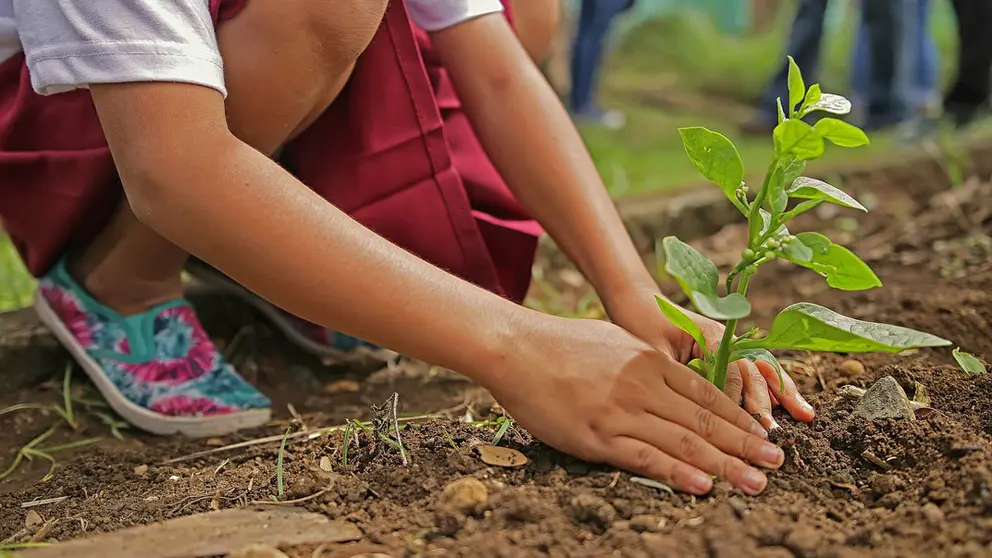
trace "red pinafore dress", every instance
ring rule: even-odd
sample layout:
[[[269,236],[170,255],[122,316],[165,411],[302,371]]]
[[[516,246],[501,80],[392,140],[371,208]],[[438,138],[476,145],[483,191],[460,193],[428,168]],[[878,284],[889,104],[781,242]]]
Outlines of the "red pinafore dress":
[[[541,229],[519,206],[478,142],[445,71],[432,52],[428,35],[412,25],[401,1],[392,1],[374,38],[359,59],[351,79],[341,95],[311,127],[283,149],[280,162],[310,188],[372,230],[438,266],[512,300],[521,301],[529,285],[531,265]],[[73,244],[86,242],[105,225],[122,197],[122,189],[88,91],[83,90],[43,97],[33,92],[22,54],[0,63],[0,220],[32,273],[40,276]],[[212,12],[218,23],[235,16],[248,0],[210,0]]]

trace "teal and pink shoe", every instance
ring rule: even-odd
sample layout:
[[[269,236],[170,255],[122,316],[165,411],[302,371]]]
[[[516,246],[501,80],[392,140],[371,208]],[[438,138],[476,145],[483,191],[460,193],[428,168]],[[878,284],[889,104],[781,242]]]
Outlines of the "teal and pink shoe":
[[[219,436],[244,428],[259,426],[269,421],[271,415],[270,400],[240,377],[224,359],[203,329],[191,306],[182,299],[165,303],[140,314],[124,317],[94,299],[68,274],[63,260],[40,281],[34,304],[40,318],[79,363],[114,410],[124,419],[140,429],[157,434],[181,434],[193,437]]]
[[[330,330],[302,319],[284,311],[255,295],[211,266],[199,260],[191,259],[185,269],[194,277],[208,286],[236,296],[255,308],[292,342],[304,350],[325,360],[348,361],[364,358],[370,358],[387,362],[395,361],[396,353],[382,348],[355,337]]]

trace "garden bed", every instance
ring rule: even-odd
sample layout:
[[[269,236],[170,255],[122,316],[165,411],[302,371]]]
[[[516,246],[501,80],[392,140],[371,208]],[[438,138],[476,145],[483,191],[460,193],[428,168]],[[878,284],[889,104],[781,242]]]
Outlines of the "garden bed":
[[[359,527],[363,537],[357,542],[285,549],[290,556],[340,558],[379,553],[386,556],[526,556],[835,557],[992,556],[992,375],[968,376],[953,364],[949,349],[901,355],[868,355],[855,361],[843,355],[779,354],[784,364],[819,412],[813,424],[798,424],[777,412],[782,429],[773,436],[787,449],[786,466],[770,474],[767,492],[753,499],[722,484],[706,499],[675,495],[633,482],[628,474],[572,460],[510,429],[507,443],[530,458],[524,467],[503,468],[482,463],[474,446],[491,442],[497,427],[435,419],[408,422],[401,435],[412,464],[405,468],[391,445],[350,445],[347,467],[342,461],[342,431],[288,440],[283,458],[285,499],[306,499],[297,505]],[[876,269],[885,286],[862,294],[828,290],[817,275],[783,265],[765,266],[750,293],[759,325],[792,301],[811,300],[856,318],[897,324],[933,332],[982,357],[992,356],[992,185],[975,180],[943,192],[930,164],[923,168],[897,167],[847,187],[874,208],[869,215],[818,213],[794,223],[793,231],[814,227],[852,248]],[[36,460],[0,484],[0,540],[64,540],[217,509],[257,505],[277,494],[279,441],[222,452],[218,446],[285,433],[290,420],[256,432],[201,442],[150,437],[127,431],[119,441],[96,416],[77,404],[81,431],[58,430],[51,444],[104,435],[104,441],[61,454],[54,478],[37,485],[49,465]],[[414,365],[368,374],[359,367],[326,368],[288,349],[245,309],[226,300],[207,313],[208,328],[228,341],[240,363],[281,405],[291,401],[307,429],[343,423],[348,418],[371,418],[370,407],[398,391],[401,411],[483,419],[492,416],[492,399],[459,376]],[[853,401],[838,394],[838,387],[851,384],[867,388],[881,376],[894,376],[912,397],[923,387],[933,403],[913,421],[870,421],[850,419]],[[546,264],[534,300],[549,307],[581,305],[578,312],[596,316],[598,308],[572,270]],[[56,417],[27,412],[0,416],[0,458],[4,464],[18,448],[48,428]],[[61,401],[51,383],[62,384],[48,347],[44,385],[31,381],[0,395],[0,407],[15,403]],[[464,514],[440,503],[445,486],[466,476],[481,480],[489,493]],[[732,225],[694,244],[718,262],[739,254],[746,228]],[[31,359],[22,358],[4,375],[39,377]],[[206,449],[215,453],[166,465],[162,462]],[[17,334],[46,339],[22,324]],[[38,500],[65,497],[52,504],[30,505]]]

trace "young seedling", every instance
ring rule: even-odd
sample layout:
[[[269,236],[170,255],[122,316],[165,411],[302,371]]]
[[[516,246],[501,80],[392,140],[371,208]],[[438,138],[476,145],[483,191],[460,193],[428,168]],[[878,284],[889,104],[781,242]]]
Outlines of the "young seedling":
[[[969,374],[983,374],[987,373],[987,369],[984,363],[982,362],[975,356],[963,351],[959,347],[952,350],[952,356],[958,364],[961,369]]]
[[[699,326],[680,308],[660,297],[656,301],[667,318],[697,341],[703,355],[688,365],[722,390],[726,380],[728,363],[741,359],[763,360],[775,366],[781,380],[782,372],[769,349],[785,349],[847,353],[870,352],[900,352],[911,348],[945,346],[951,343],[933,335],[897,326],[859,321],[806,301],[786,307],[775,319],[765,337],[759,337],[757,328],[736,336],[737,321],[750,315],[751,306],[746,296],[748,286],[761,265],[779,258],[809,269],[823,276],[830,287],[847,291],[868,290],[882,284],[868,265],[847,249],[816,232],[791,233],[787,227],[789,221],[820,204],[829,203],[867,212],[864,206],[847,193],[822,181],[802,176],[807,162],[822,156],[827,141],[841,147],[858,147],[869,143],[867,135],[857,127],[836,118],[824,117],[811,126],[802,119],[815,111],[839,115],[847,114],[852,106],[845,97],[822,92],[819,83],[806,88],[800,69],[789,57],[789,100],[778,100],[778,123],[773,133],[774,153],[760,188],[752,193],[744,181],[744,168],[737,149],[726,136],[699,126],[679,129],[688,157],[703,176],[720,187],[733,205],[748,219],[748,245],[727,277],[721,294],[718,268],[702,254],[674,236],[662,240],[666,272],[675,278],[700,314],[726,323],[725,333],[717,346],[705,338]]]

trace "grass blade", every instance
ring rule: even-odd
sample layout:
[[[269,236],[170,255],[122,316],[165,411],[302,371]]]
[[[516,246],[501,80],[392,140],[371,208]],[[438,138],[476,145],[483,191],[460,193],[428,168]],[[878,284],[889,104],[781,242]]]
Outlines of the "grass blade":
[[[281,443],[277,458],[277,497],[281,500],[285,492],[284,481],[284,459],[286,444],[292,427],[289,427],[286,431]]]

